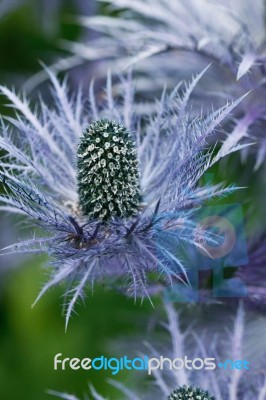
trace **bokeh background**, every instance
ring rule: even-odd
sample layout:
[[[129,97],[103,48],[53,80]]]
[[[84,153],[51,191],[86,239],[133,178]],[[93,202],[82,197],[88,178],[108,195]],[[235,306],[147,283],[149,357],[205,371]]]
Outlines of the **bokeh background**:
[[[100,355],[115,356],[120,341],[129,334],[144,338],[148,328],[147,319],[156,313],[148,302],[134,304],[133,300],[105,287],[97,287],[93,296],[89,291],[85,305],[81,304],[77,309],[79,317],[72,318],[68,331],[64,332],[64,319],[62,315],[63,288],[54,289],[31,310],[31,306],[45,280],[43,266],[47,260],[37,256],[18,260],[11,257],[0,258],[0,400],[47,400],[52,397],[46,393],[47,389],[70,392],[80,396],[85,392],[89,381],[104,395],[119,399],[119,393],[106,383],[106,379],[112,377],[111,372],[53,371],[53,356],[60,352],[67,357],[95,357]],[[33,90],[29,84],[31,77],[41,69],[40,61],[50,65],[69,55],[64,49],[62,38],[73,41],[96,34],[91,31],[82,29],[72,22],[74,14],[92,15],[97,12],[104,13],[104,7],[91,0],[0,0],[0,84],[29,92],[33,105],[39,90],[49,103],[49,97],[45,82]],[[266,214],[264,201],[266,193],[265,171],[259,170],[255,175],[252,170],[254,159],[243,165],[239,155],[235,154],[228,160],[213,169],[214,179],[228,184],[233,183],[248,188],[235,194],[228,199],[219,200],[219,204],[234,202],[241,202],[244,210],[247,237],[251,239],[263,233]],[[68,72],[70,88],[75,89],[80,82],[86,85],[95,74],[97,63],[87,63],[72,69]],[[19,239],[16,229],[16,220],[12,227],[3,214],[0,220],[0,242],[2,247]],[[131,384],[133,378],[131,374],[121,373],[117,378]],[[5,107],[5,100],[0,97],[0,113],[13,113]],[[118,346],[113,347],[115,341]]]

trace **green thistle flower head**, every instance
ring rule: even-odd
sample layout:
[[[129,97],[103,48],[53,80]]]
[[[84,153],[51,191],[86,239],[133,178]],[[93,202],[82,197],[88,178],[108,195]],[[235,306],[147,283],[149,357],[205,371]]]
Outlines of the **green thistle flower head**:
[[[215,400],[214,396],[211,396],[208,392],[201,389],[197,387],[190,387],[184,386],[175,390],[168,396],[168,400]]]
[[[120,217],[125,218],[136,214],[140,206],[141,200],[141,195],[137,154],[134,142],[129,131],[121,124],[107,120],[100,120],[89,125],[84,132],[79,144],[77,152],[78,188],[80,205],[84,214],[89,216],[94,219],[107,220],[113,217]]]

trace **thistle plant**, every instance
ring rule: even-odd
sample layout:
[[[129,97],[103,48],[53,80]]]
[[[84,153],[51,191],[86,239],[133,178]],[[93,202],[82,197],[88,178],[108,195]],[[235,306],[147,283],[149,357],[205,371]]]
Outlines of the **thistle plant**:
[[[186,271],[178,254],[173,254],[162,244],[157,242],[158,232],[165,231],[177,245],[187,241],[199,246],[195,233],[196,227],[190,219],[194,209],[211,197],[229,193],[235,188],[225,188],[221,185],[200,187],[199,182],[206,171],[224,156],[242,148],[238,141],[226,141],[214,155],[213,149],[206,149],[206,141],[242,99],[226,105],[205,118],[201,115],[194,115],[189,98],[193,89],[205,71],[193,79],[179,95],[180,85],[168,95],[164,92],[155,105],[155,112],[151,115],[139,115],[131,80],[123,78],[124,94],[121,99],[113,99],[111,77],[107,81],[107,100],[100,109],[97,105],[91,84],[88,104],[80,91],[70,98],[65,80],[62,85],[50,71],[56,107],[50,109],[41,99],[37,110],[32,111],[25,97],[21,99],[13,91],[1,86],[1,93],[7,97],[16,113],[16,117],[6,117],[8,124],[2,122],[2,135],[0,145],[5,152],[1,160],[1,179],[6,189],[6,194],[1,196],[1,210],[15,213],[28,218],[43,234],[33,233],[32,237],[10,246],[4,252],[21,254],[30,253],[35,254],[44,253],[49,255],[51,278],[44,286],[36,301],[50,288],[64,281],[67,286],[66,299],[66,325],[77,300],[82,297],[87,283],[92,289],[95,282],[112,280],[118,289],[134,297],[150,297],[150,291],[155,279],[166,285],[170,285],[176,280],[187,282]],[[174,231],[169,225],[169,212],[182,221]]]
[[[201,388],[189,387],[185,386],[179,388],[175,390],[168,396],[168,400],[215,400],[214,396],[210,396],[208,392],[200,389]],[[65,394],[57,392],[51,391],[47,392],[49,393],[56,396],[66,400],[78,400],[78,398],[72,395]],[[97,400],[104,400],[104,398],[95,392],[93,388],[91,388],[92,390],[92,394],[94,393],[95,396],[97,396],[93,398]],[[135,400],[138,397],[134,397]]]
[[[208,74],[209,78],[197,92],[198,105],[201,109],[203,102],[207,108],[214,103],[218,106],[224,98],[236,99],[251,89],[254,93],[243,102],[231,131],[232,136],[240,136],[245,139],[249,136],[256,137],[259,143],[258,147],[250,148],[249,152],[256,150],[255,170],[264,163],[266,152],[265,125],[266,108],[264,99],[266,95],[265,86],[266,71],[265,64],[265,5],[263,0],[257,0],[255,7],[250,7],[250,0],[227,0],[220,4],[206,0],[159,0],[155,2],[151,0],[107,0],[111,16],[100,15],[93,17],[80,16],[77,21],[80,25],[94,29],[100,33],[100,37],[87,43],[77,42],[65,42],[65,46],[78,60],[89,61],[99,59],[103,65],[103,58],[116,70],[134,67],[139,77],[138,89],[144,97],[150,98],[167,83],[170,88],[174,87],[176,80],[197,72],[207,63],[212,63],[212,68]],[[119,17],[112,17],[112,11],[118,13]],[[243,155],[247,153],[247,148]]]
[[[175,390],[168,396],[168,400],[214,400],[216,399],[207,392],[197,387],[189,387],[184,385],[184,386]]]
[[[157,336],[155,329],[150,332],[150,338],[143,343],[143,335],[141,339],[142,344],[134,338],[133,343],[127,337],[127,349],[134,347],[140,349],[139,355],[147,355],[151,357],[158,357],[163,356],[172,359],[190,357],[214,357],[217,363],[225,359],[240,360],[247,359],[251,361],[251,370],[239,369],[228,370],[217,368],[211,371],[201,370],[194,371],[184,368],[178,371],[171,369],[157,369],[152,372],[153,381],[148,385],[142,386],[138,384],[139,391],[131,390],[127,385],[115,380],[109,380],[110,384],[119,390],[122,399],[145,400],[153,399],[158,400],[166,399],[191,400],[251,400],[264,400],[266,395],[266,380],[264,355],[261,357],[265,347],[265,336],[261,335],[263,322],[246,315],[243,305],[240,303],[236,311],[232,314],[228,310],[224,315],[221,307],[218,314],[208,304],[208,313],[213,316],[202,322],[193,313],[193,326],[187,312],[177,311],[172,303],[166,303],[165,308],[167,319],[159,324],[165,328],[164,333]],[[76,396],[52,391],[48,392],[53,395],[66,400],[78,400]],[[89,387],[92,398],[96,400],[107,400],[96,391],[90,383]],[[221,317],[226,319],[227,323],[225,328],[221,329]],[[254,339],[259,348],[254,350]],[[121,340],[118,345],[121,349]]]

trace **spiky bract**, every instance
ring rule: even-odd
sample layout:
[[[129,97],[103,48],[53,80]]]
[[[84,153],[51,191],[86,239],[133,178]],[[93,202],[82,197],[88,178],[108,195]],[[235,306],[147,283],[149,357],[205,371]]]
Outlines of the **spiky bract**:
[[[5,195],[0,197],[2,210],[19,213],[29,217],[42,229],[45,235],[20,242],[8,248],[6,252],[27,253],[47,253],[53,260],[51,267],[52,273],[51,279],[43,288],[38,298],[51,287],[63,281],[70,285],[66,298],[70,297],[67,308],[67,322],[76,301],[83,296],[85,286],[101,280],[111,282],[119,289],[134,297],[149,297],[155,279],[160,281],[159,286],[170,285],[177,279],[186,280],[186,272],[178,251],[168,250],[166,241],[170,240],[178,246],[185,241],[197,245],[198,228],[191,218],[194,209],[212,196],[228,193],[228,189],[215,186],[199,187],[199,181],[208,168],[224,156],[239,149],[238,139],[225,141],[215,156],[212,149],[206,152],[207,139],[242,99],[226,105],[205,118],[193,114],[189,98],[192,90],[203,75],[204,71],[179,93],[180,85],[168,95],[164,93],[159,101],[155,102],[152,114],[141,112],[133,97],[134,92],[130,79],[122,78],[123,90],[122,98],[113,99],[111,77],[107,81],[107,100],[100,110],[97,106],[92,87],[90,91],[90,112],[86,107],[86,101],[79,92],[75,98],[68,99],[66,82],[61,85],[54,75],[50,73],[54,88],[56,108],[50,108],[41,101],[39,111],[33,112],[25,98],[21,99],[8,89],[0,86],[1,92],[9,98],[19,118],[9,118],[12,128],[3,123],[0,144],[5,153],[0,163],[2,169],[1,180],[8,188]],[[106,179],[96,161],[95,148],[97,144],[98,133],[82,134],[84,126],[89,126],[89,132],[101,125],[101,120],[121,122],[112,124],[112,129],[119,131],[112,140],[120,153],[114,179],[118,180],[116,198],[110,185],[110,191],[103,192],[102,186],[106,184]],[[85,169],[85,160],[97,169],[96,179],[105,179],[94,193],[96,187],[91,185],[91,168]],[[94,201],[104,192],[109,200],[107,214],[103,214],[103,199],[97,199],[101,201],[99,211],[92,209]],[[182,222],[174,230],[169,227],[171,217]],[[158,240],[158,235],[162,230],[167,231],[166,240]],[[102,137],[102,145],[107,146],[109,138]],[[123,181],[127,194],[118,185]],[[81,155],[77,172],[77,152]],[[140,186],[143,202],[140,208]],[[112,216],[111,211],[116,213],[116,217],[107,219]],[[113,168],[109,165],[107,171],[111,173]],[[110,210],[111,200],[115,207]],[[92,150],[87,155],[88,145]],[[138,158],[140,171],[138,180]],[[119,211],[118,200],[122,203]]]
[[[107,220],[113,217],[120,217],[125,218],[134,215],[139,209],[141,198],[137,154],[135,146],[131,135],[123,125],[104,119],[90,124],[85,130],[82,136],[79,144],[77,153],[78,161],[77,165],[79,200],[84,214],[94,219]]]
[[[169,395],[168,400],[215,400],[214,396],[211,396],[207,391],[203,390],[198,387],[193,387],[184,385],[184,386],[179,388],[175,390]]]
[[[212,68],[204,85],[197,93],[197,105],[200,109],[209,109],[210,105],[221,106],[225,94],[231,98],[238,98],[249,90],[254,91],[242,105],[235,128],[230,132],[232,136],[255,137],[260,144],[246,149],[243,160],[249,152],[257,152],[255,168],[259,168],[266,160],[265,117],[266,113],[265,100],[266,95],[265,86],[266,73],[265,62],[265,0],[256,0],[256,7],[250,7],[250,0],[224,0],[223,3],[206,0],[157,0],[155,4],[153,0],[106,0],[109,7],[119,13],[119,18],[100,15],[93,17],[81,16],[79,20],[81,25],[97,30],[102,37],[87,43],[67,43],[69,50],[85,62],[91,59],[106,57],[108,69],[113,58],[114,68],[126,68],[134,65],[140,76],[139,88],[144,96],[157,95],[167,82],[167,87],[174,87],[176,76],[186,77],[191,73],[199,72],[207,63],[212,63]]]

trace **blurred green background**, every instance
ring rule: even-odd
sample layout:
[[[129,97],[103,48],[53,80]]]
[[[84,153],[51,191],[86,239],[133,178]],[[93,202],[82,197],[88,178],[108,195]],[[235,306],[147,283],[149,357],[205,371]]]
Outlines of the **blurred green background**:
[[[80,396],[87,391],[87,383],[91,382],[104,395],[119,399],[119,393],[106,383],[106,378],[112,378],[111,372],[92,372],[67,370],[62,372],[53,370],[53,358],[55,354],[60,353],[67,357],[94,357],[102,355],[117,356],[111,344],[128,334],[144,335],[143,329],[146,325],[145,321],[152,309],[148,301],[141,305],[115,292],[99,286],[92,297],[89,291],[85,306],[81,304],[77,309],[79,317],[73,317],[66,334],[64,327],[64,318],[62,314],[63,288],[50,291],[32,310],[31,306],[45,280],[45,274],[42,267],[46,260],[32,257],[20,263],[19,267],[14,267],[7,273],[8,266],[14,264],[14,260],[2,259],[0,265],[0,400],[43,400],[51,398],[45,391],[49,389],[73,393]],[[77,25],[69,24],[69,16],[80,13],[90,14],[97,11],[93,1],[27,0],[4,1],[0,3],[0,84],[20,88],[32,75],[40,70],[40,60],[49,65],[67,54],[60,48],[60,38],[74,40],[87,33],[81,32]],[[252,175],[253,159],[243,167],[237,154],[213,170],[215,180],[250,187],[237,193],[229,199],[224,199],[218,203],[242,202],[248,221],[246,226],[249,238],[257,234],[264,229],[265,211],[264,202],[266,186],[261,179],[262,174]],[[81,70],[70,72],[70,83],[74,85]],[[116,378],[127,383],[133,376],[122,373]],[[5,226],[2,222],[1,245],[7,242]],[[7,113],[4,99],[0,97],[0,112]],[[90,66],[84,66],[83,73],[90,77]],[[19,239],[14,232],[15,239]]]
[[[86,308],[82,304],[75,309],[79,314],[72,319],[65,335],[64,319],[62,315],[62,300],[63,290],[58,289],[52,291],[31,310],[31,305],[45,279],[38,260],[27,263],[5,278],[5,284],[1,285],[0,304],[0,398],[7,400],[23,399],[32,400],[42,400],[53,398],[44,392],[47,388],[81,395],[87,391],[87,383],[91,382],[103,394],[119,399],[118,392],[105,382],[107,378],[113,378],[111,372],[101,371],[57,371],[53,371],[53,358],[58,353],[63,353],[63,357],[95,358],[102,355],[118,357],[117,350],[110,349],[112,341],[121,339],[125,334],[137,334],[144,324],[145,313],[151,310],[151,306],[147,303],[142,306],[133,304],[133,300],[98,287],[92,297],[89,292],[86,301]],[[127,382],[131,378],[120,372],[115,378]]]

